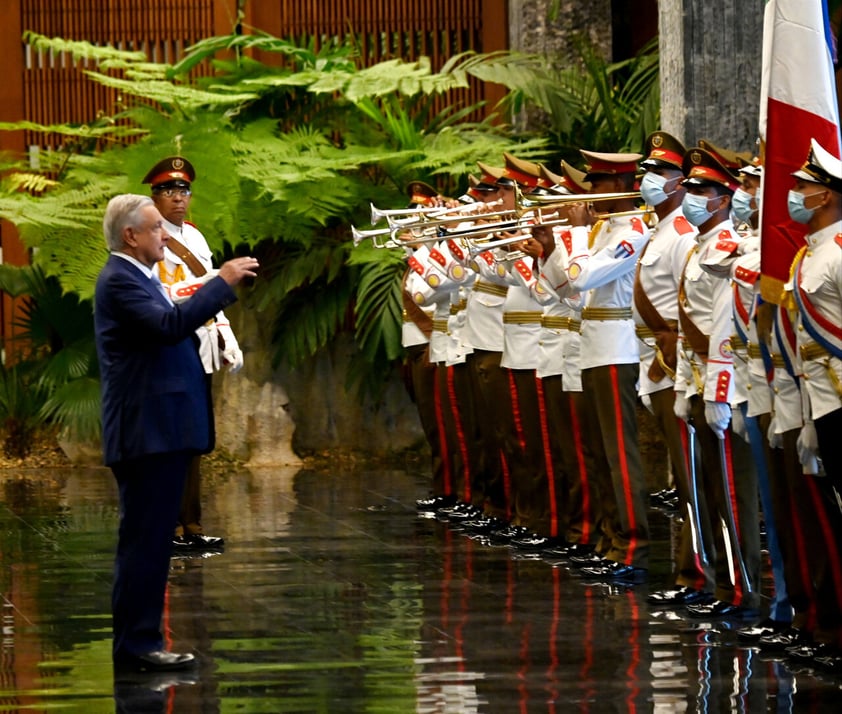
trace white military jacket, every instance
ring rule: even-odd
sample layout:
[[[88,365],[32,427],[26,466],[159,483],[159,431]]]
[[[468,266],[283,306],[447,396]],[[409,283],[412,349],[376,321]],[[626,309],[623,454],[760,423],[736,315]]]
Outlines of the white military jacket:
[[[652,231],[651,236],[639,260],[638,277],[641,287],[658,314],[665,320],[678,320],[678,292],[680,275],[689,254],[696,244],[697,229],[685,219],[680,206],[659,221]],[[632,306],[635,325],[638,332],[638,344],[640,355],[640,365],[638,393],[642,396],[674,386],[674,380],[668,375],[656,382],[649,377],[649,367],[656,359],[655,338],[647,334],[641,337],[641,332],[648,333],[648,328],[633,300]]]
[[[617,217],[605,221],[597,230],[592,249],[588,249],[588,228],[577,226],[570,229],[571,243],[569,251],[563,241],[541,266],[542,276],[561,298],[581,293],[584,299],[582,315],[580,369],[617,364],[630,364],[639,362],[639,351],[631,311],[635,267],[641,252],[649,239],[650,231],[639,217]],[[613,315],[626,312],[628,316],[619,319]],[[605,320],[600,315],[612,315]]]
[[[199,341],[199,355],[206,373],[210,374],[222,366],[219,339],[222,338],[226,348],[238,348],[237,342],[231,330],[229,322],[222,310],[214,317],[196,331]],[[163,260],[158,263],[157,267],[161,281],[167,288],[174,302],[179,302],[178,295],[180,286],[190,291],[190,285],[195,283],[199,276],[194,275],[187,264],[166,246]],[[163,226],[167,233],[175,238],[187,248],[205,268],[211,276],[216,274],[213,264],[211,251],[202,233],[192,224],[185,222],[180,227],[163,218]]]
[[[792,281],[786,285],[794,296],[798,309],[796,334],[803,372],[802,389],[806,386],[812,418],[816,419],[842,408],[842,319],[842,222],[837,222],[819,231],[806,235],[807,245],[802,257],[796,264]]]
[[[685,333],[685,327],[681,318],[675,391],[679,394],[688,397],[698,394],[708,401],[732,403],[734,396],[734,364],[730,339],[732,332],[731,288],[728,278],[731,267],[724,267],[720,276],[710,272],[710,266],[718,263],[714,255],[722,250],[716,246],[721,242],[729,245],[727,251],[731,253],[741,240],[729,218],[703,235],[697,236],[697,248],[691,252],[682,273],[679,299],[681,308],[689,319],[704,335],[707,348],[707,359],[695,352]],[[709,265],[708,271],[702,267],[702,260]]]

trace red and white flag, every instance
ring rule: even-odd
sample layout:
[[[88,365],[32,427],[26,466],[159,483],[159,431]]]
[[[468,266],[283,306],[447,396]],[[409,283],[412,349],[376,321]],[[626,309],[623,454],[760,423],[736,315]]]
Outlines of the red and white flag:
[[[787,194],[794,182],[791,173],[799,169],[807,157],[812,137],[836,157],[840,156],[840,129],[834,70],[835,48],[829,25],[827,0],[768,0],[765,10],[759,131],[763,147],[763,190],[761,204],[761,292],[765,300],[778,303],[795,254],[803,244],[806,227],[790,220],[787,207]]]

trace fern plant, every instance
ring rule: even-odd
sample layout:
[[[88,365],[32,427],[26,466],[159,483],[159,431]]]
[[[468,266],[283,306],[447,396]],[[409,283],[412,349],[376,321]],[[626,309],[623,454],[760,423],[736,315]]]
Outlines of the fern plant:
[[[15,445],[7,450],[21,452],[29,450],[28,443],[37,427],[46,423],[55,424],[65,435],[80,441],[94,440],[99,434],[100,414],[98,367],[93,336],[93,316],[90,303],[80,301],[75,294],[63,292],[56,277],[48,277],[37,267],[17,267],[0,264],[0,289],[18,302],[14,345],[6,344],[6,353],[14,352],[18,361],[14,366],[4,370],[1,401],[8,439]]]
[[[575,103],[572,92],[553,95],[549,87],[556,78],[541,58],[507,53],[456,55],[437,73],[424,58],[410,63],[395,59],[363,69],[349,40],[326,42],[317,52],[311,40],[295,42],[256,33],[209,38],[198,43],[175,65],[150,62],[141,54],[29,34],[27,41],[40,48],[87,58],[91,80],[119,90],[120,102],[86,126],[42,127],[67,136],[66,151],[44,157],[43,181],[22,163],[0,164],[0,215],[15,223],[42,271],[85,302],[92,295],[95,278],[107,255],[101,235],[102,212],[109,197],[122,192],[147,192],[140,182],[154,159],[173,154],[187,155],[198,171],[190,217],[202,230],[219,260],[246,249],[260,257],[262,270],[249,299],[271,327],[274,361],[296,365],[346,331],[354,334],[360,361],[348,371],[370,386],[381,384],[389,366],[400,354],[400,276],[404,268],[401,254],[351,244],[349,226],[367,224],[370,202],[390,207],[406,204],[405,186],[416,178],[435,184],[445,195],[460,195],[478,160],[500,164],[504,150],[538,161],[553,155],[545,137],[516,136],[498,114],[483,121],[470,120],[486,107],[456,103],[437,111],[434,99],[445,91],[463,88],[471,81],[499,82],[514,92],[500,114],[527,100],[552,111]],[[213,63],[214,75],[192,78],[191,71],[201,62]],[[553,114],[559,130],[551,137],[557,147],[565,144],[562,120]],[[616,102],[611,112],[633,111],[631,98]],[[590,101],[620,96],[614,91],[594,95]],[[252,57],[258,51],[271,58],[264,63]],[[50,414],[58,418],[61,410],[51,401]],[[621,68],[609,67],[612,78],[619,78]],[[564,80],[572,88],[575,84],[573,73]]]

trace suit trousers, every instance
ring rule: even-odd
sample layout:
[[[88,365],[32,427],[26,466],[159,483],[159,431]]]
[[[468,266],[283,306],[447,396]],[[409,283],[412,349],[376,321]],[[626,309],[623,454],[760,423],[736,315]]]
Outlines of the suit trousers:
[[[176,523],[188,465],[193,452],[178,451],[152,455],[115,464],[111,467],[117,481],[120,501],[120,519],[112,596],[113,629],[114,633],[113,654],[115,660],[163,649],[161,624],[172,544],[172,534]]]

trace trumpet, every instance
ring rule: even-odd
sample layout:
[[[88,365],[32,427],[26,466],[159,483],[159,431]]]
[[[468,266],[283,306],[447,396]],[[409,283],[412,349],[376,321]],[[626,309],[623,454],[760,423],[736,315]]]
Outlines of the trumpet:
[[[399,209],[380,209],[370,202],[371,223],[375,224],[384,219],[391,219],[391,221],[400,222],[406,218],[406,222],[416,222],[416,220],[424,220],[428,217],[436,217],[454,213],[461,215],[476,212],[478,207],[501,204],[502,198],[492,202],[484,203],[475,201],[454,207],[439,206]]]
[[[469,253],[472,257],[485,251],[522,241],[529,237],[520,233],[518,234],[492,240],[470,240],[470,236],[463,235],[464,238],[468,238],[469,246]],[[522,223],[513,228],[499,228],[496,232],[529,228],[539,226],[549,226],[564,225],[568,223],[568,219],[558,219],[550,220],[540,223]]]
[[[553,196],[541,195],[532,197],[524,196],[518,187],[515,196],[515,212],[519,215],[538,209],[554,208],[563,207],[572,203],[588,203],[606,200],[639,199],[642,194],[638,191],[588,194],[569,194]]]
[[[393,217],[387,217],[387,220],[393,229],[407,228],[412,231],[414,226],[423,230],[430,228],[443,227],[455,223],[463,222],[467,218],[463,215],[458,215],[442,218],[425,218],[420,221],[405,222],[397,220]],[[509,216],[514,217],[516,214],[514,209],[505,209],[507,210],[495,211],[481,214],[482,218],[501,218]]]
[[[353,242],[355,247],[360,245],[366,239],[371,238],[373,246],[377,248],[387,248],[400,247],[394,242],[391,228],[386,228],[365,230],[361,230],[352,225],[351,228]],[[378,240],[381,236],[390,236],[390,238],[385,240]]]

